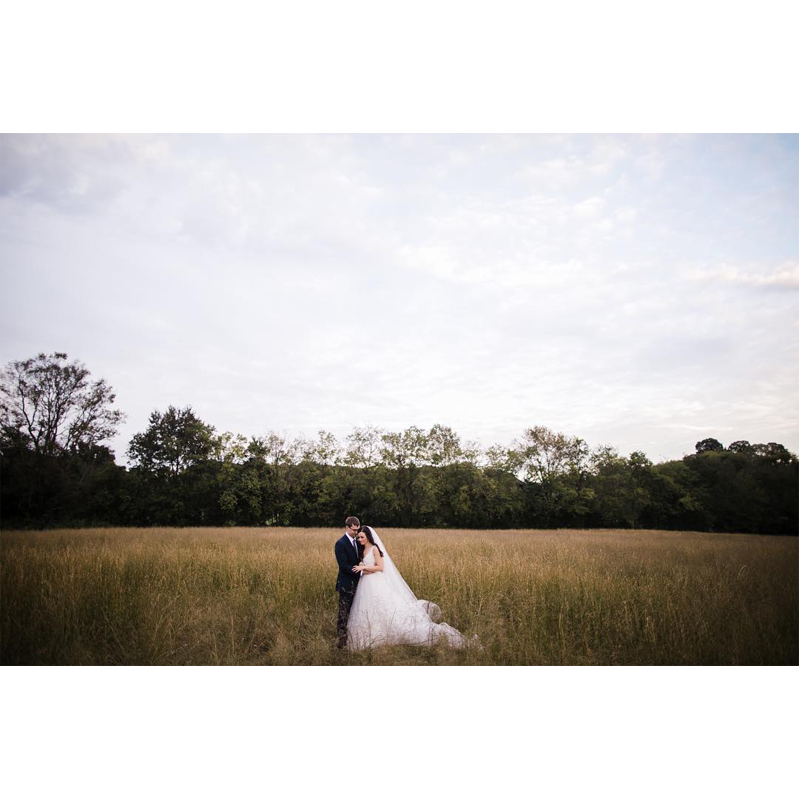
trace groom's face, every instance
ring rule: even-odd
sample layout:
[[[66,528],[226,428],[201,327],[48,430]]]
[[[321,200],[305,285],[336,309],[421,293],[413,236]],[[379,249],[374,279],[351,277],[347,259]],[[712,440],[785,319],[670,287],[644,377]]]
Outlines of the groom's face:
[[[352,525],[348,526],[348,533],[349,533],[351,537],[355,538],[357,535],[358,530],[360,526],[356,524],[357,525]]]

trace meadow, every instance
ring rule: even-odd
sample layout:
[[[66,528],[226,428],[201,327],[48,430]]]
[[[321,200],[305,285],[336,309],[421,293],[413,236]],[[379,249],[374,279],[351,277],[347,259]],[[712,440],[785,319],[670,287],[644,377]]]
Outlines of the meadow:
[[[798,538],[755,535],[631,530],[555,530],[495,531],[378,529],[394,560],[416,595],[440,604],[444,620],[481,643],[469,649],[390,647],[354,654],[334,648],[337,602],[333,546],[340,530],[285,528],[97,528],[0,532],[0,654],[5,665],[793,665],[798,663]]]

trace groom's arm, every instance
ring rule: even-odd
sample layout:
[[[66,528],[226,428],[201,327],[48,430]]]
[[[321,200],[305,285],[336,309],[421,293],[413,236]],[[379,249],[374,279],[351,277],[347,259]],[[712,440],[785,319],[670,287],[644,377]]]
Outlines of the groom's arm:
[[[335,546],[335,554],[339,567],[347,573],[351,572],[354,565],[350,563],[345,546],[342,542],[337,542]]]

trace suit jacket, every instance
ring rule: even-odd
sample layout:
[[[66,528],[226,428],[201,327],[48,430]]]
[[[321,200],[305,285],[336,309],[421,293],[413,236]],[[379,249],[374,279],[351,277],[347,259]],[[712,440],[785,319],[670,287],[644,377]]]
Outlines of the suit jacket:
[[[334,551],[339,568],[336,586],[337,591],[354,592],[361,574],[352,572],[352,567],[358,565],[362,558],[363,548],[357,543],[357,551],[350,542],[347,535],[343,535],[335,544]]]

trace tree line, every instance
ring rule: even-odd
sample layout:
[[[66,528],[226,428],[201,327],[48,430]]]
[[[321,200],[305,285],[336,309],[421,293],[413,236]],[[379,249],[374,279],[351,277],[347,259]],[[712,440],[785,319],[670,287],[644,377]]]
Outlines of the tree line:
[[[114,405],[114,391],[102,380],[92,381],[88,369],[79,361],[68,362],[66,353],[43,354],[7,365],[0,380],[0,500],[3,526],[40,527],[80,525],[189,526],[339,526],[347,513],[380,526],[475,528],[615,527],[730,531],[798,535],[798,458],[781,444],[735,441],[726,446],[710,437],[696,443],[694,454],[656,465],[638,450],[625,457],[608,445],[590,449],[585,441],[538,425],[525,430],[511,445],[484,449],[463,440],[452,428],[438,424],[426,430],[413,426],[397,433],[370,426],[355,428],[341,441],[327,431],[291,439],[274,431],[249,438],[217,430],[187,407],[152,411],[146,429],[133,436],[126,451],[130,466],[119,466],[107,444],[125,417]]]

